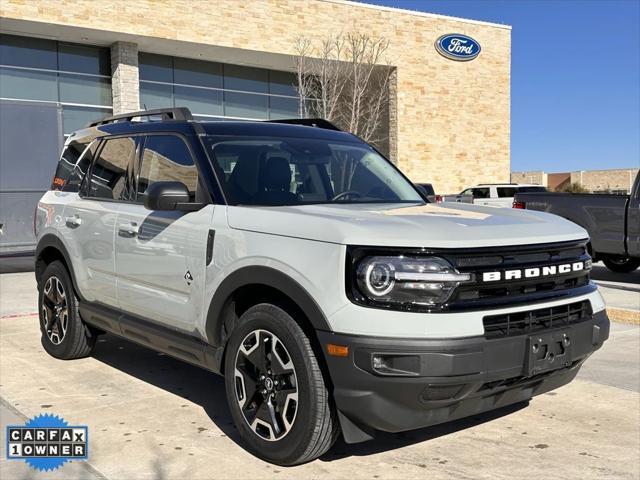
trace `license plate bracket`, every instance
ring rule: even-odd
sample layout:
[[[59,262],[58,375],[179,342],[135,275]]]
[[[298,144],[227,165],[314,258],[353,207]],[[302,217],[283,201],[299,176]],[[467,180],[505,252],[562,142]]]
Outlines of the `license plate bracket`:
[[[559,332],[543,333],[529,337],[527,343],[527,359],[525,367],[527,376],[531,376],[557,369],[569,366],[571,363],[571,339],[568,332]]]

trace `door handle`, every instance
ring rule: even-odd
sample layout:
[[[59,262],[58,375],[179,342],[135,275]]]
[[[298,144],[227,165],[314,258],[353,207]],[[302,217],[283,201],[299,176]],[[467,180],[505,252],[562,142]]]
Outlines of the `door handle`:
[[[139,232],[139,227],[136,222],[131,222],[130,224],[122,227],[120,227],[118,232],[120,237],[127,238],[132,238],[137,236]]]
[[[82,219],[77,215],[73,215],[75,216],[67,217],[65,219],[65,223],[68,227],[72,228],[76,228],[80,226],[82,223]]]

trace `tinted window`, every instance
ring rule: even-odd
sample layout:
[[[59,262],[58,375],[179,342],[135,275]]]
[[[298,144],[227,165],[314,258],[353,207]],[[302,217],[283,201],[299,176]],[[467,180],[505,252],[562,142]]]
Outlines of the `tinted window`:
[[[55,173],[51,188],[55,190],[61,190],[69,192],[78,192],[85,175],[89,167],[97,146],[98,142],[93,142],[88,149],[88,142],[80,142],[74,141],[65,146],[63,151]]]
[[[490,192],[489,188],[473,188],[472,190],[472,194],[474,198],[490,198]]]
[[[108,199],[113,200],[129,200],[129,187],[127,179],[127,170],[135,153],[135,140],[132,138],[117,138],[107,140],[94,163],[92,170],[90,183],[88,186],[87,196],[91,197]]]
[[[142,202],[147,189],[152,183],[160,181],[179,181],[186,185],[190,193],[192,202],[194,200],[198,182],[198,173],[189,149],[181,138],[171,135],[154,135],[146,138],[138,179],[137,201]]]
[[[514,196],[516,192],[516,188],[512,187],[497,187],[497,191],[498,195],[499,198],[512,197]]]
[[[312,203],[423,203],[423,200],[413,186],[386,160],[365,144],[294,138],[247,138],[221,141],[215,137],[208,137],[206,141],[217,163],[219,175],[223,180],[225,193],[231,204],[269,205],[299,205]]]
[[[547,192],[546,188],[542,186],[535,186],[533,187],[518,187],[517,190],[519,192],[528,193],[543,192]]]

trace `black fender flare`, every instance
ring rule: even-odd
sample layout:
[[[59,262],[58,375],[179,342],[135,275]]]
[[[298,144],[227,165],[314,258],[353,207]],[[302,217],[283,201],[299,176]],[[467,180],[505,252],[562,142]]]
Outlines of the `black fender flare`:
[[[319,330],[331,331],[328,321],[317,303],[309,293],[296,281],[286,274],[274,268],[262,266],[249,266],[238,269],[225,278],[213,295],[206,318],[206,334],[209,343],[216,347],[223,347],[224,340],[220,337],[224,320],[223,311],[229,299],[236,290],[247,285],[263,285],[277,290],[293,301],[305,315],[312,325],[314,329]]]
[[[44,235],[37,243],[35,254],[35,273],[36,281],[39,282],[40,275],[43,273],[43,269],[40,268],[38,264],[44,250],[48,248],[53,248],[59,252],[64,259],[65,263],[73,282],[74,289],[79,298],[80,297],[77,285],[78,285],[70,256],[64,244],[58,237],[50,233]]]

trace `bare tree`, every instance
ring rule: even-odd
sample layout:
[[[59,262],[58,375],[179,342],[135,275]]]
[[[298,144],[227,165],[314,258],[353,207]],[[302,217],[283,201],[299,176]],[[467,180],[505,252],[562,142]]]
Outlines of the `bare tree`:
[[[365,33],[347,33],[334,36],[316,43],[307,38],[299,37],[296,47],[297,90],[300,98],[300,114],[304,117],[318,117],[323,118],[375,145],[379,146],[388,139],[388,129],[384,128],[389,99],[389,86],[392,70],[385,57],[390,42],[383,38],[374,38]]]

